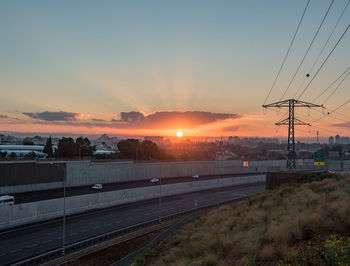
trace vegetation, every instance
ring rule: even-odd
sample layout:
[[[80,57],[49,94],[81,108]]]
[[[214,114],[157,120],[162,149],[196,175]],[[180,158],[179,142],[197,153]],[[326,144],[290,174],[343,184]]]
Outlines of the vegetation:
[[[145,255],[136,261],[133,265],[350,265],[350,241],[349,237],[350,227],[350,177],[343,177],[332,174],[305,176],[297,182],[284,185],[273,190],[266,191],[245,200],[229,205],[225,205],[195,219],[182,228],[179,232],[168,239],[156,248],[148,251]]]
[[[57,149],[55,152],[55,157],[58,158],[64,158],[83,157],[92,156],[93,152],[96,150],[95,146],[92,146],[90,140],[86,138],[81,137],[77,138],[75,142],[71,137],[67,138],[63,137],[63,138],[59,140]]]
[[[157,144],[151,141],[147,140],[142,141],[142,142],[136,139],[126,139],[128,140],[123,140],[118,143],[117,145],[120,152],[123,157],[125,158],[137,160],[146,160],[155,159],[159,160],[170,159],[172,158],[167,153],[157,146]]]
[[[43,152],[47,154],[49,158],[52,158],[53,156],[52,141],[52,140],[50,136],[47,140],[43,150]]]
[[[34,143],[31,138],[27,137],[23,139],[22,144],[25,145],[34,145]]]

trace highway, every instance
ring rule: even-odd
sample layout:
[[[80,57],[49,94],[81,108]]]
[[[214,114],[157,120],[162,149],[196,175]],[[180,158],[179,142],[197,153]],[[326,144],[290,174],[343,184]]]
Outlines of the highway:
[[[150,182],[150,178],[145,180],[142,180],[126,182],[116,183],[103,184],[103,190],[93,190],[90,186],[68,187],[66,189],[66,197],[88,194],[103,192],[140,187],[151,186],[158,186],[160,183],[154,183]],[[35,193],[31,192],[17,193],[12,194],[15,198],[15,204],[25,203],[51,199],[59,198],[63,196],[63,189],[53,189],[51,190],[35,191]],[[188,177],[165,178],[161,180],[162,184],[170,184],[184,182],[189,182],[205,180],[217,178],[231,178],[237,176],[245,176],[261,174],[267,174],[264,172],[251,172],[247,173],[241,173],[225,175],[207,176],[201,176],[197,179],[187,176]]]
[[[235,186],[235,187],[218,188],[210,190],[179,195],[162,198],[161,205],[159,199],[144,201],[115,207],[72,216],[66,218],[66,243],[71,243],[114,230],[123,228],[163,216],[211,204],[214,204],[230,200],[238,199],[253,195],[265,189],[265,183],[258,183],[256,184]],[[42,253],[62,246],[62,219],[27,226],[2,232],[0,232],[0,265],[7,265]]]

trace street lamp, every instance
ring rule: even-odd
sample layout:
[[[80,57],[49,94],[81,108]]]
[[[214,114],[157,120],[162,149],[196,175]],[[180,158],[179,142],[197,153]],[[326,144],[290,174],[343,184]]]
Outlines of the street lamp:
[[[219,192],[220,192],[219,189],[220,188],[219,185],[219,179],[220,181],[219,177],[217,180],[218,182],[217,181],[218,188],[217,186],[218,196],[218,200],[217,205],[219,206],[220,197]]]
[[[162,180],[160,176],[159,181],[160,181],[159,186],[159,223],[161,223],[161,210],[162,206],[161,191],[161,180]]]
[[[65,256],[65,252],[66,234],[66,169],[65,165],[57,165],[63,169],[63,220],[62,237],[62,255]],[[51,162],[49,163],[52,165],[55,163]]]
[[[62,255],[65,256],[65,252],[66,234],[66,170],[65,166],[61,166],[63,170],[63,205],[63,230],[62,235],[63,233],[62,244]]]

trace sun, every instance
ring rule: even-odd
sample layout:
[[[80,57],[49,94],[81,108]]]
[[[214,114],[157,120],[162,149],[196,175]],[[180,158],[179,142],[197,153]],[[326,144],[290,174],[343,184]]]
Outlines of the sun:
[[[181,131],[177,131],[176,135],[178,136],[176,137],[180,137],[179,138],[183,136],[183,132]]]

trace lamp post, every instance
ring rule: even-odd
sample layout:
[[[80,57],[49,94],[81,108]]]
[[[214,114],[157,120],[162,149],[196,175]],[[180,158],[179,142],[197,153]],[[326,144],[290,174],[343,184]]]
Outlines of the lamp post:
[[[62,255],[65,256],[65,252],[66,234],[66,199],[66,171],[65,166],[61,167],[63,168],[63,195],[63,229],[62,236],[63,234],[62,241]]]
[[[62,236],[62,255],[65,256],[65,252],[66,234],[66,169],[65,165],[57,165],[63,169],[63,219]],[[49,163],[52,165],[54,165],[53,161]]]
[[[218,188],[217,186],[218,198],[217,206],[218,204],[218,207],[220,203],[220,199],[219,192],[220,192],[219,189],[220,188],[219,185],[219,178],[217,179],[218,183],[217,181]]]
[[[160,183],[159,184],[159,223],[161,223],[161,212],[162,206],[161,191],[161,176],[159,179]]]

